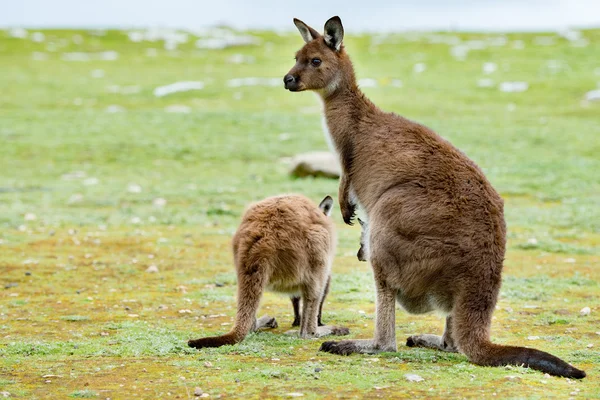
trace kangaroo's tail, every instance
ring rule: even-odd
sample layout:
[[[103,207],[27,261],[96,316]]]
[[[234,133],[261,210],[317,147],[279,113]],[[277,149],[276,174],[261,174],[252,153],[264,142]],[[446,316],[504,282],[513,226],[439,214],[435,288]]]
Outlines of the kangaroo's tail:
[[[463,302],[454,314],[453,336],[457,343],[459,348],[473,363],[484,366],[497,366],[510,365],[523,366],[556,376],[581,379],[587,375],[584,371],[576,368],[559,358],[555,356],[540,350],[522,347],[497,345],[490,342],[489,337],[489,330],[493,308],[485,307],[477,307],[477,301]]]
[[[258,309],[263,292],[267,282],[267,272],[264,267],[262,262],[257,262],[255,265],[238,269],[238,285],[237,308],[236,320],[234,325],[230,332],[220,336],[200,338],[187,341],[188,345],[194,348],[217,347],[235,344],[241,342],[254,327],[256,322],[256,313]]]

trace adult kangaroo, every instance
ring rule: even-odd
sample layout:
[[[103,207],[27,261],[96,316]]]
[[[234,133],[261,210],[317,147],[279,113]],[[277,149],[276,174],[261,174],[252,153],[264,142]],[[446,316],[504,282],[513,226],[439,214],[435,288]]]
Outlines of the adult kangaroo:
[[[335,227],[329,216],[334,202],[330,196],[325,197],[318,207],[309,199],[300,195],[281,195],[267,198],[250,206],[246,211],[233,239],[233,252],[237,275],[238,292],[236,321],[230,332],[220,336],[189,340],[188,345],[195,348],[216,347],[238,343],[243,340],[250,331],[265,327],[277,327],[275,319],[267,316],[255,318],[264,289],[290,294],[294,296],[300,295],[302,300],[302,311],[300,317],[300,338],[320,337],[328,334],[341,335],[349,334],[349,330],[345,327],[319,326],[322,305],[329,286],[331,267],[336,245]]]
[[[418,314],[437,310],[447,314],[444,336],[420,335],[408,337],[407,345],[464,353],[472,363],[484,366],[522,365],[557,376],[583,378],[586,373],[550,354],[534,349],[493,344],[490,340],[490,326],[500,287],[506,240],[506,228],[503,213],[503,201],[478,166],[454,146],[427,127],[397,115],[381,111],[358,88],[352,63],[342,44],[344,31],[340,18],[336,16],[326,22],[323,35],[296,18],[294,22],[306,44],[296,53],[296,63],[284,78],[285,88],[293,92],[309,90],[316,92],[323,101],[327,133],[342,166],[339,190],[339,201],[344,222],[351,225],[358,204],[368,216],[368,257],[374,273],[377,294],[375,335],[373,339],[323,342],[320,350],[336,354],[367,353],[397,350],[395,332],[395,300],[410,313]]]

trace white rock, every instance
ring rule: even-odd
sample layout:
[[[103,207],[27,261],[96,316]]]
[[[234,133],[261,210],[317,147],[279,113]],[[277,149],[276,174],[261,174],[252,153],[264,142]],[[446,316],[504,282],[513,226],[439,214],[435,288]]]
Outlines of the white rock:
[[[231,56],[227,59],[228,64],[229,63],[236,64],[250,64],[255,62],[255,58],[253,56],[249,56],[242,54],[235,54]]]
[[[563,261],[566,263],[575,263],[576,261],[576,259],[574,258],[567,258]]]
[[[527,339],[533,341],[538,340],[541,338],[538,336],[528,336]]]
[[[529,238],[527,241],[527,243],[533,245],[537,245],[538,243],[537,239],[535,238]]]
[[[521,50],[525,48],[525,43],[521,40],[516,40],[514,41],[512,46],[514,49]]]
[[[358,85],[362,87],[376,87],[379,85],[378,84],[377,80],[370,78],[363,78],[358,80]]]
[[[555,40],[554,37],[550,36],[538,36],[534,38],[533,42],[535,45],[544,46],[550,46],[555,44]]]
[[[100,60],[111,61],[117,60],[119,58],[119,54],[115,51],[106,51],[98,53],[98,57]]]
[[[492,87],[494,86],[494,82],[492,79],[488,78],[481,78],[477,80],[477,85],[478,87],[487,88]]]
[[[513,92],[515,93],[522,92],[526,91],[530,85],[526,82],[518,81],[508,81],[506,82],[502,82],[499,86],[499,90],[503,92],[509,92],[507,93]]]
[[[90,72],[90,76],[97,79],[102,78],[105,76],[105,71],[101,69],[95,69]]]
[[[405,378],[410,382],[419,382],[424,381],[424,378],[416,374],[404,374]]]
[[[197,48],[202,49],[223,49],[228,47],[257,45],[261,43],[261,40],[259,38],[249,35],[237,35],[231,32],[227,32],[217,37],[204,38],[197,40],[195,44]]]
[[[458,45],[451,47],[450,50],[451,55],[455,58],[462,61],[465,60],[470,50],[469,46],[468,46],[464,44],[458,44]]]
[[[191,107],[184,105],[172,105],[165,107],[165,111],[171,113],[190,113],[191,111]]]
[[[157,97],[162,97],[171,94],[180,92],[184,92],[194,90],[202,90],[204,87],[204,83],[200,81],[180,81],[168,85],[156,87],[153,94]]]
[[[590,91],[585,94],[585,100],[593,102],[600,101],[600,89],[596,90],[594,90]]]
[[[341,169],[337,157],[332,153],[325,151],[316,151],[296,155],[291,162],[290,175],[297,177],[316,176],[338,179],[341,173]]]
[[[110,106],[106,107],[105,112],[110,113],[115,113],[124,112],[125,110],[125,108],[119,105],[108,105]]]
[[[77,193],[72,195],[71,195],[67,202],[67,204],[74,204],[79,203],[83,201],[84,197],[82,194]]]
[[[36,61],[44,61],[48,59],[48,54],[43,52],[33,52],[32,55],[32,59]]]
[[[155,198],[153,201],[153,206],[158,208],[162,208],[162,207],[166,206],[167,202],[167,200],[163,198]]]
[[[158,273],[159,271],[157,266],[155,265],[150,265],[146,270],[147,273]]]
[[[413,72],[418,74],[423,72],[425,71],[427,67],[425,63],[418,63],[413,66]]]
[[[96,185],[99,183],[99,179],[94,177],[90,177],[83,180],[83,184],[86,186],[91,186]]]
[[[28,31],[22,28],[17,27],[15,28],[11,28],[8,32],[9,36],[13,37],[14,38],[24,39],[27,38],[28,34]]]
[[[45,37],[44,33],[40,32],[35,32],[31,34],[31,40],[38,43],[43,42],[45,41]]]
[[[591,314],[591,308],[586,306],[580,310],[580,315],[583,316],[587,316]]]
[[[492,62],[485,62],[482,67],[484,73],[486,74],[490,74],[496,71],[497,69],[497,64]]]
[[[37,219],[37,216],[33,213],[26,213],[24,216],[24,220],[27,221],[33,221]]]
[[[245,78],[237,78],[231,79],[227,81],[227,86],[230,87],[255,86],[272,86],[274,87],[279,86],[283,86],[283,81],[279,78],[270,78],[250,77]]]
[[[140,185],[133,183],[132,183],[128,185],[127,190],[128,192],[133,193],[140,193],[142,192],[142,188]]]

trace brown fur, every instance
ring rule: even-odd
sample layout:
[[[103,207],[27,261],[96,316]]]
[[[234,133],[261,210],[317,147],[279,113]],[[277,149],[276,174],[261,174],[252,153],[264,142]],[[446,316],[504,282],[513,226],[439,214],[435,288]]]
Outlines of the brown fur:
[[[356,206],[361,205],[368,217],[369,257],[374,273],[377,293],[377,314],[375,338],[371,340],[351,340],[323,343],[321,350],[341,354],[360,352],[396,351],[394,303],[398,301],[409,313],[422,313],[438,310],[448,315],[444,336],[420,335],[409,338],[406,344],[462,352],[474,363],[486,366],[523,365],[555,375],[583,379],[584,372],[545,352],[529,348],[495,345],[490,342],[490,325],[500,289],[506,239],[506,228],[503,213],[503,201],[478,166],[459,150],[427,127],[397,115],[379,110],[357,87],[353,66],[341,42],[343,37],[341,20],[334,16],[325,25],[325,33],[322,37],[312,29],[299,28],[306,43],[296,54],[297,62],[284,79],[286,88],[292,91],[313,90],[322,98],[329,135],[342,165],[339,193],[339,200],[344,221],[351,225]],[[296,26],[305,26],[303,22],[295,19]]]
[[[245,213],[241,223],[233,239],[233,251],[238,281],[237,311],[235,324],[230,332],[221,336],[189,340],[188,345],[195,348],[216,347],[241,342],[249,332],[264,327],[276,327],[275,319],[268,317],[262,317],[257,320],[256,315],[262,294],[265,289],[301,296],[303,307],[300,320],[300,337],[305,338],[318,337],[329,334],[343,335],[349,333],[347,328],[331,326],[317,326],[320,312],[329,283],[331,266],[336,244],[336,236],[333,222],[328,218],[332,205],[332,198],[327,196],[318,207],[306,197],[298,195],[282,195],[268,198],[250,206]]]

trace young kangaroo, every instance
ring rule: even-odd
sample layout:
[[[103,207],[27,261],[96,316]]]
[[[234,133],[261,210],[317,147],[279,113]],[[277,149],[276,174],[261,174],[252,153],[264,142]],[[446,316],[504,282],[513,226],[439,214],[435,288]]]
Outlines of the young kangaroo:
[[[407,345],[462,352],[474,363],[485,366],[523,365],[554,375],[582,379],[586,373],[554,356],[538,350],[521,347],[495,345],[490,340],[490,326],[500,287],[505,250],[506,230],[503,212],[503,201],[477,165],[456,148],[427,127],[397,115],[379,110],[358,88],[352,64],[342,44],[344,32],[340,18],[336,16],[326,22],[323,36],[300,20],[294,22],[306,44],[296,54],[296,64],[284,78],[285,88],[293,92],[309,90],[315,91],[323,101],[325,119],[330,141],[339,156],[342,167],[339,191],[339,200],[344,221],[351,225],[357,205],[364,209],[368,218],[368,257],[374,272],[377,296],[375,338],[368,340],[349,340],[323,343],[321,350],[338,354],[396,351],[395,322],[395,300],[411,313],[424,313],[437,310],[447,314],[444,336],[419,335],[408,338]]]
[[[303,307],[300,322],[300,337],[307,338],[318,337],[331,334],[344,335],[349,333],[348,328],[332,326],[317,326],[317,322],[329,282],[331,266],[335,250],[336,240],[334,224],[328,217],[331,212],[333,201],[329,195],[318,206],[305,197],[298,195],[282,195],[265,199],[250,206],[245,213],[241,223],[233,239],[233,251],[238,283],[237,310],[235,325],[229,333],[219,336],[189,340],[188,345],[195,348],[214,347],[237,343],[243,340],[250,331],[265,327],[276,327],[275,319],[266,316],[256,319],[256,314],[264,289],[295,295],[299,293],[302,299]]]

